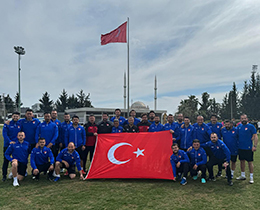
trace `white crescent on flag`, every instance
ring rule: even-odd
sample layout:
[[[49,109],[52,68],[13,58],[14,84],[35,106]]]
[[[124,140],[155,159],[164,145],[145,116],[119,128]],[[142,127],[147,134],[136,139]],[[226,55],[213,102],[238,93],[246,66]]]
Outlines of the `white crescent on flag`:
[[[119,165],[122,164],[129,162],[132,159],[129,159],[125,161],[120,161],[115,158],[114,153],[116,149],[122,146],[127,145],[132,147],[132,145],[128,143],[122,142],[124,143],[120,143],[116,144],[110,148],[107,154],[108,159],[111,163]]]

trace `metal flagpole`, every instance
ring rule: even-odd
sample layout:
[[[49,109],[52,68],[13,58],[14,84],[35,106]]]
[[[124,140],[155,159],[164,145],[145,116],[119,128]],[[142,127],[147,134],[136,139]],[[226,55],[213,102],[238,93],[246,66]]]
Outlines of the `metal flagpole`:
[[[129,74],[130,76],[129,71],[129,16],[127,19],[127,115],[129,118],[129,108],[130,92],[130,81]]]

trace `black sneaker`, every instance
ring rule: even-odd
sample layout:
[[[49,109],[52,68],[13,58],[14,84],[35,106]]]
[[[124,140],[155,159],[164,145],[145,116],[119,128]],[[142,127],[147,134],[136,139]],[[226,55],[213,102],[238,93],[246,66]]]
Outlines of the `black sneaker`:
[[[229,186],[233,186],[233,182],[231,181],[229,181],[228,184]]]
[[[219,171],[216,176],[217,177],[215,178],[220,177],[222,176],[222,172],[220,171]]]
[[[7,178],[6,176],[3,176],[2,181],[5,182]]]
[[[216,181],[216,178],[215,177],[211,177],[211,178],[206,179],[209,181]]]

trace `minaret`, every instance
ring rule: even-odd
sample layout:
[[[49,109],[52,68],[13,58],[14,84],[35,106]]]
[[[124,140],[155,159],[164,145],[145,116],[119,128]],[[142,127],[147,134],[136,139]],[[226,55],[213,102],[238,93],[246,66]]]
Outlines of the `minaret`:
[[[155,79],[154,92],[154,111],[156,111],[157,107],[157,79],[155,74]]]
[[[124,97],[123,95],[124,99],[124,109],[126,109],[126,73],[124,73],[124,87],[123,85],[124,89]]]

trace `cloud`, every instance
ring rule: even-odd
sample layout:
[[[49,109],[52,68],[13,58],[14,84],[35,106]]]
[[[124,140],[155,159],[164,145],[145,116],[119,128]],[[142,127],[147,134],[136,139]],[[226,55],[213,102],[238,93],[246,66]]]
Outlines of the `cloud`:
[[[158,109],[175,112],[180,101],[193,93],[199,97],[204,90],[216,95],[220,103],[224,93],[230,90],[234,81],[240,88],[245,80],[249,78],[252,64],[258,64],[260,54],[259,50],[260,28],[259,1],[183,1],[119,1],[62,1],[22,1],[9,1],[2,5],[0,15],[2,30],[0,37],[1,49],[0,53],[1,73],[0,94],[9,92],[12,97],[17,91],[17,56],[13,50],[13,45],[22,45],[26,50],[26,55],[22,57],[21,66],[22,101],[26,107],[37,102],[45,91],[49,92],[53,100],[57,99],[63,88],[70,94],[77,93],[81,88],[87,93],[91,93],[91,100],[96,107],[123,107],[123,75],[127,68],[126,44],[109,44],[105,46],[100,46],[100,35],[109,32],[130,18],[130,81],[131,87],[130,94],[133,101],[140,100],[153,108],[154,75],[158,80]]]

